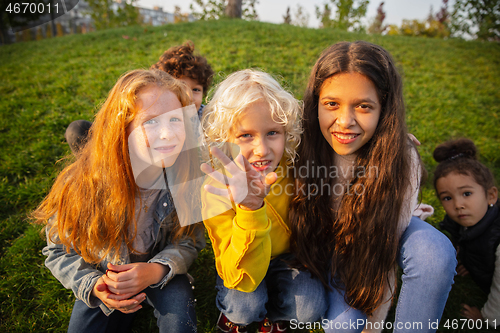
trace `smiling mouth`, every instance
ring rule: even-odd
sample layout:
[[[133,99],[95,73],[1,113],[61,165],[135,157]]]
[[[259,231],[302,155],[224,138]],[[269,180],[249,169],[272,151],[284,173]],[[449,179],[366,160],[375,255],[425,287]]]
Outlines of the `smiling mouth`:
[[[266,169],[271,165],[271,161],[257,161],[250,164],[258,171],[262,171]]]
[[[171,146],[167,146],[157,147],[153,149],[158,152],[163,154],[167,154],[173,152],[175,150],[176,146],[177,145],[169,145]]]
[[[350,143],[356,140],[357,137],[361,135],[360,134],[352,133],[348,133],[332,132],[332,136],[334,136],[338,142],[346,144],[346,143]]]

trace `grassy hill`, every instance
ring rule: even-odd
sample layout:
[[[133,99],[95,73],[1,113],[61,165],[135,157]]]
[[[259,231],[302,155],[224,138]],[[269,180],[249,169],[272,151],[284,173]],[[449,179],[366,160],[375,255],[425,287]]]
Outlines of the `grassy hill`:
[[[453,137],[465,136],[474,140],[480,151],[482,160],[500,180],[500,44],[470,41],[378,36],[245,21],[215,21],[176,24],[159,27],[133,27],[4,46],[0,48],[0,332],[65,332],[75,297],[60,285],[43,265],[43,257],[40,251],[45,242],[38,227],[28,224],[27,215],[39,203],[50,188],[56,174],[65,164],[64,157],[71,154],[63,136],[66,126],[75,119],[92,119],[94,113],[120,75],[131,69],[150,67],[168,47],[190,40],[194,42],[198,51],[208,58],[216,73],[215,84],[234,71],[251,67],[260,69],[278,76],[280,82],[300,99],[305,88],[310,69],[323,49],[338,41],[366,40],[380,45],[390,51],[398,63],[404,78],[408,128],[423,143],[419,150],[430,173],[435,166],[431,153],[438,144]],[[206,248],[192,269],[195,276],[199,332],[213,332],[217,313],[214,303],[215,273],[211,249]],[[459,305],[464,302],[481,307],[487,297],[467,278],[457,277],[442,320],[459,318]],[[445,215],[429,184],[423,191],[423,201],[436,207],[436,214],[427,220],[435,225]],[[154,331],[157,327],[151,316],[140,313],[134,332]]]

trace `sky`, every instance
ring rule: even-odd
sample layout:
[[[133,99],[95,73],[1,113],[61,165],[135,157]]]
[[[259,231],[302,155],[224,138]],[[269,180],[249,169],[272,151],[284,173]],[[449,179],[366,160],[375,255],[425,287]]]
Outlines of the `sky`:
[[[260,21],[275,23],[283,23],[283,17],[286,13],[287,7],[290,6],[292,14],[297,8],[299,3],[309,15],[309,27],[318,28],[319,22],[315,14],[315,6],[321,7],[326,2],[330,3],[329,0],[260,0],[256,8]],[[384,0],[384,10],[386,14],[385,24],[390,24],[401,25],[402,19],[415,19],[422,20],[426,19],[430,11],[431,5],[433,8],[433,12],[436,13],[442,5],[442,0]],[[155,6],[163,7],[164,11],[173,13],[176,5],[180,7],[182,12],[190,12],[189,5],[193,2],[188,0],[139,0],[137,3],[139,7],[152,8]],[[368,6],[366,20],[372,20],[376,16],[377,8],[383,0],[371,0]],[[451,11],[454,0],[448,2],[448,9]],[[364,22],[368,26],[368,21]]]

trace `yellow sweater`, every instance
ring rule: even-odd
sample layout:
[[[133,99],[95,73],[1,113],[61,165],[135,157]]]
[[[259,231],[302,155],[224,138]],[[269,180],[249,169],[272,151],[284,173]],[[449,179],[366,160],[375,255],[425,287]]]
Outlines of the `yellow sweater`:
[[[289,203],[294,187],[293,180],[283,175],[278,174],[279,178],[272,186],[270,192],[265,198],[263,207],[254,211],[246,211],[237,206],[233,209],[230,201],[220,196],[214,195],[202,189],[203,215],[204,223],[212,243],[216,262],[216,268],[226,287],[245,292],[253,292],[265,277],[271,259],[281,254],[289,251],[289,242],[290,232],[288,226],[288,215]],[[221,187],[214,181],[208,181],[212,186]]]

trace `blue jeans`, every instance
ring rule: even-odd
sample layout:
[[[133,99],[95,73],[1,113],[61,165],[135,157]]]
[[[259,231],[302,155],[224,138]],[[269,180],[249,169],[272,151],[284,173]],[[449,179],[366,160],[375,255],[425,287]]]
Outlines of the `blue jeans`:
[[[227,288],[223,284],[222,280],[218,275],[216,287],[217,291],[216,304],[218,309],[232,322],[239,325],[247,325],[253,322],[260,322],[267,316],[271,321],[288,320],[295,319],[300,322],[312,322],[320,319],[327,307],[325,288],[320,281],[312,277],[309,272],[288,267],[287,261],[293,259],[293,255],[285,254],[277,257],[271,261],[265,278],[255,290],[249,293]]]
[[[413,217],[409,225],[403,234],[400,243],[400,250],[398,254],[398,263],[403,271],[401,288],[396,309],[395,322],[393,323],[394,332],[400,333],[411,332],[436,332],[435,326],[429,324],[440,320],[456,273],[455,269],[457,264],[455,250],[448,238],[434,227],[418,218]],[[337,332],[361,332],[364,325],[354,325],[350,326],[346,324],[366,319],[366,315],[360,311],[349,307],[345,302],[342,294],[334,290],[328,293],[329,308],[325,316],[329,323],[324,333]]]
[[[170,332],[174,333],[187,332],[197,332],[196,322],[196,318],[192,288],[186,275],[176,275],[163,289],[157,288],[146,288],[144,291],[147,296],[146,300],[148,304],[154,307],[154,314],[157,319],[157,323],[160,332]],[[90,308],[81,301],[77,300],[74,305],[68,329],[68,333],[87,332],[97,333],[126,332],[130,331],[131,325],[136,313],[129,314],[125,314],[117,310],[113,311],[109,316],[105,315],[100,308]]]

